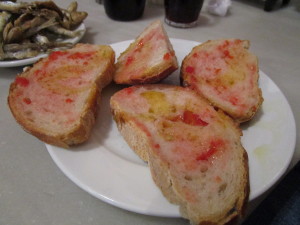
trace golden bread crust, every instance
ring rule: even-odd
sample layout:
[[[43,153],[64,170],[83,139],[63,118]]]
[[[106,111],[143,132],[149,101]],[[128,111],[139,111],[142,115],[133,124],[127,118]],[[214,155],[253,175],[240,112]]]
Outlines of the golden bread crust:
[[[8,97],[8,104],[13,115],[17,122],[22,126],[24,130],[46,143],[66,148],[73,145],[82,143],[88,139],[96,118],[96,113],[102,88],[111,82],[114,69],[114,62],[115,58],[114,51],[108,46],[100,46],[85,44],[77,44],[74,48],[64,51],[55,52],[51,54],[46,58],[40,60],[22,73],[17,76],[15,81],[11,84]]]
[[[141,85],[124,89],[114,94],[111,98],[110,104],[114,118],[121,133],[128,144],[142,159],[148,162],[154,182],[159,187],[163,194],[171,203],[179,205],[182,216],[190,220],[191,224],[225,224],[239,218],[243,215],[249,196],[249,182],[247,154],[240,142],[241,131],[236,122],[220,111],[216,111],[208,102],[195,92],[189,89],[170,85],[158,84],[154,85]]]
[[[250,42],[246,40],[232,39],[221,39],[219,40],[210,40],[193,48],[191,52],[185,57],[182,63],[180,75],[181,82],[183,86],[188,86],[202,95],[206,98],[216,107],[224,111],[239,123],[248,121],[253,117],[260,107],[263,101],[261,89],[258,86],[259,73],[257,57],[248,51]]]
[[[147,27],[145,29],[125,51],[121,53],[117,60],[116,67],[116,71],[114,75],[114,81],[118,84],[136,85],[139,84],[156,83],[167,77],[178,68],[177,59],[171,43],[161,21],[157,20],[152,23]]]

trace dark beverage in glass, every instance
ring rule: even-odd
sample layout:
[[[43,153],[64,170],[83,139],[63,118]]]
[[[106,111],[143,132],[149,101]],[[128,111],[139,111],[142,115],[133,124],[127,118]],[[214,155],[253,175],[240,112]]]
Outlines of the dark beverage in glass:
[[[199,14],[201,10],[203,3],[204,0],[166,0],[164,1],[165,7],[165,22],[170,25],[172,26],[184,28],[195,26],[197,22]]]
[[[103,2],[106,14],[112,19],[115,20],[124,21],[128,21],[135,20],[141,17],[144,11],[145,5],[145,1],[147,0],[104,0]]]

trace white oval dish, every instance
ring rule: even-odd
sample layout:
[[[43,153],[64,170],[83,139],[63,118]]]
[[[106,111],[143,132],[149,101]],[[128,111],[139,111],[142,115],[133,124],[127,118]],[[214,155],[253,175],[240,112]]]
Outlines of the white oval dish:
[[[91,138],[84,144],[72,148],[68,150],[46,144],[51,157],[64,174],[80,187],[92,195],[108,203],[121,208],[138,213],[150,215],[170,217],[180,217],[178,206],[168,203],[152,180],[149,169],[146,164],[135,155],[120,135],[110,113],[109,104],[110,96],[121,88],[111,84],[102,94],[102,102],[96,124],[93,130]],[[262,90],[264,101],[260,110],[252,121],[242,125],[243,134],[242,142],[248,154],[250,175],[250,200],[254,199],[270,188],[283,174],[286,170],[294,153],[296,138],[296,128],[293,113],[284,95],[273,81],[261,70],[259,84]],[[198,42],[176,39],[171,39],[179,64]],[[124,41],[111,45],[117,56],[128,47],[132,41]],[[164,81],[164,83],[179,84],[179,69]]]

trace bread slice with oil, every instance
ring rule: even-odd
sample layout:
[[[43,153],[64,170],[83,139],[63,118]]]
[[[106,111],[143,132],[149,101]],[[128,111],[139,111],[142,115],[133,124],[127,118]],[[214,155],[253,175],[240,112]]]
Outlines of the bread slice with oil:
[[[217,111],[200,95],[188,88],[159,84],[151,85],[143,85],[126,88],[114,94],[111,98],[110,102],[112,114],[120,132],[130,147],[144,160],[148,162],[153,179],[164,195],[171,203],[179,205],[182,216],[190,220],[191,224],[214,224],[219,225],[234,221],[243,215],[248,199],[249,192],[248,161],[247,154],[240,141],[241,131],[233,120],[221,111]]]
[[[131,85],[152,83],[156,83],[165,78],[178,68],[177,59],[171,43],[167,34],[160,20],[156,20],[147,27],[145,29],[125,51],[118,57],[116,65],[116,71],[114,75],[114,81],[119,84],[126,84]]]
[[[19,74],[11,85],[9,90],[8,103],[11,111],[17,122],[28,132],[46,143],[64,147],[81,143],[87,140],[90,135],[91,130],[95,122],[97,107],[102,88],[109,84],[112,80],[114,68],[115,54],[111,47],[107,46],[84,44],[78,44],[70,50],[52,52],[48,57],[40,60],[31,67],[26,69],[23,73]]]
[[[210,40],[193,48],[191,52],[184,58],[181,68],[181,78],[183,86],[188,86],[195,90],[209,100],[215,106],[221,109],[233,118],[238,122],[244,122],[250,120],[256,113],[263,101],[261,90],[258,85],[258,79],[259,77],[257,56],[248,51],[249,45],[249,41],[236,39],[222,39],[218,40]]]

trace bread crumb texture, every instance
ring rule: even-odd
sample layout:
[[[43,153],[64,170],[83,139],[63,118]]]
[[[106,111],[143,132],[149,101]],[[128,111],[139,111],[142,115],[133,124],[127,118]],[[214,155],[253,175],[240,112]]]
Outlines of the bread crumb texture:
[[[32,133],[39,133],[45,136],[65,136],[66,140],[69,132],[79,132],[75,130],[81,128],[84,122],[93,123],[94,117],[93,113],[95,109],[97,98],[103,86],[107,85],[112,79],[114,56],[113,50],[108,46],[101,46],[85,44],[78,44],[72,49],[52,52],[48,57],[41,60],[32,67],[16,77],[15,81],[11,85],[8,100],[10,108],[17,121],[28,131]],[[85,127],[87,132],[92,123]]]
[[[260,88],[258,86],[259,71],[258,66],[257,57],[248,51],[249,45],[248,41],[236,39],[229,39],[227,40],[218,40],[208,41],[195,47],[185,58],[182,63],[181,74],[182,79],[185,86],[189,86],[201,94],[213,104],[227,113],[239,122],[243,122],[249,120],[256,112],[263,101]]]
[[[203,98],[190,89],[167,85],[148,85],[127,88],[116,93],[111,99],[111,106],[115,115],[122,113],[127,118],[125,122],[132,121],[136,129],[130,136],[137,136],[139,132],[144,133],[144,137],[149,145],[148,152],[148,160],[154,181],[161,189],[166,198],[172,202],[180,204],[182,215],[190,220],[192,224],[222,224],[241,214],[243,206],[248,197],[248,172],[247,155],[241,144],[240,138],[241,132],[232,119],[222,113],[217,111]],[[129,143],[130,146],[135,146],[135,152],[141,152],[144,147],[139,147],[138,143],[134,144]]]

